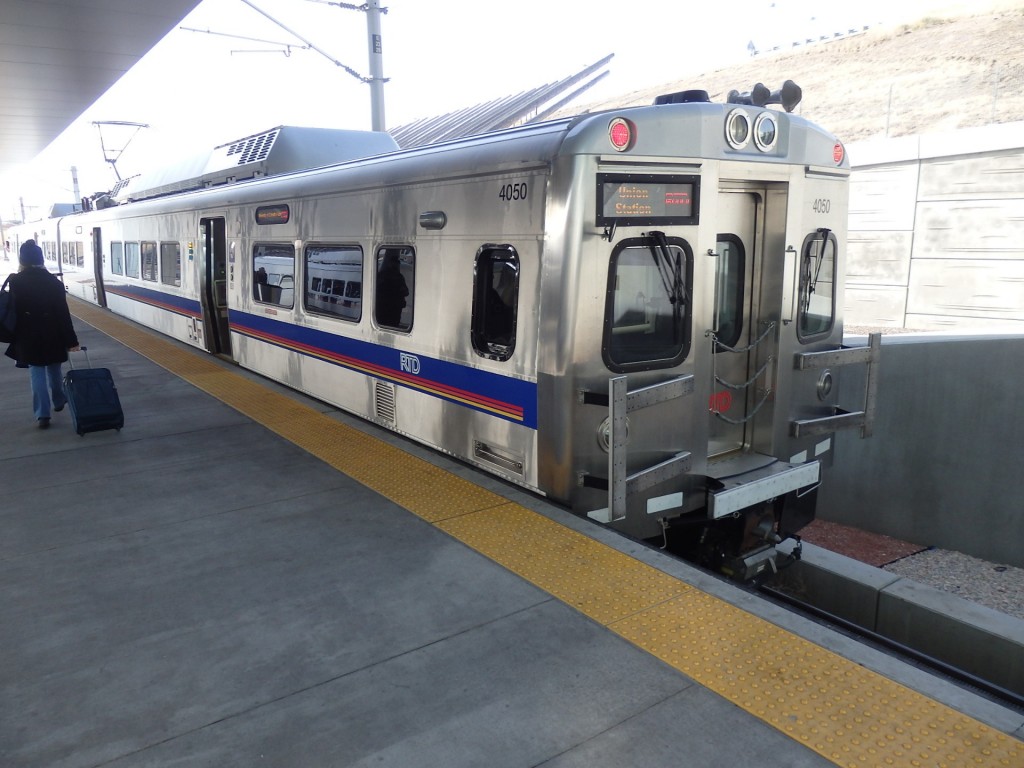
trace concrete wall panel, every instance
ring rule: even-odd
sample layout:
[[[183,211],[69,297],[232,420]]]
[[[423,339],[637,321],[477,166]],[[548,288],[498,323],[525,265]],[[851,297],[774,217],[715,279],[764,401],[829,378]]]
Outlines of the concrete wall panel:
[[[914,233],[912,259],[1000,259],[1024,262],[1024,197],[1010,200],[963,200],[943,202],[923,202],[918,205],[916,229]],[[858,238],[865,237],[868,233],[858,233]]]
[[[905,328],[950,328],[952,319],[962,318],[964,329],[1001,320],[1014,324],[1024,317],[1024,302],[1014,283],[1022,275],[1017,265],[1024,262],[1024,123],[1020,122],[950,132],[857,143],[848,147],[852,167],[847,260],[847,288],[854,297],[847,300],[846,325],[893,325],[895,309],[901,304],[906,308]],[[878,304],[878,294],[867,290],[881,286],[888,289],[884,308]],[[944,268],[920,263],[939,259],[959,261]],[[1013,266],[991,270],[987,263],[997,260]],[[902,301],[888,293],[903,291]]]
[[[914,224],[919,165],[906,163],[894,166],[876,167],[853,171],[850,180],[849,230],[913,230]]]
[[[847,281],[856,284],[893,285],[906,286],[909,279],[912,246],[913,240],[911,231],[857,231],[848,233],[847,254]]]
[[[993,562],[1024,567],[1024,494],[1021,490],[1021,469],[1024,465],[1024,410],[1021,406],[1021,382],[1024,377],[1024,336],[937,336],[927,334],[884,336],[878,376],[878,397],[873,437],[862,440],[854,429],[836,434],[834,465],[826,474],[819,492],[819,515],[822,519],[850,525],[920,544],[955,550]],[[862,368],[844,369],[840,394],[842,407],[853,410],[862,408],[863,386]]]
[[[921,164],[919,194],[919,200],[969,199],[1001,197],[1024,197],[1024,151],[1005,151],[966,157],[958,156],[925,161]]]
[[[960,259],[914,259],[908,289],[907,312],[915,314],[955,316],[996,320],[1024,320],[1024,261],[980,261]]]
[[[904,319],[903,327],[923,331],[935,331],[944,333],[959,332],[990,334],[1013,334],[1024,335],[1024,321],[978,318],[967,318],[959,316],[945,315],[919,315],[907,312]]]
[[[845,294],[845,327],[856,325],[889,328],[904,328],[906,321],[905,316],[906,288],[898,286],[860,286],[852,289],[848,284]]]

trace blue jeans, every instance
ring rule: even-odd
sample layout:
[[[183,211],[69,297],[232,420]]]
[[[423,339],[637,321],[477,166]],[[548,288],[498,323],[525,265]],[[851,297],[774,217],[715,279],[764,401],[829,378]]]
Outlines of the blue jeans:
[[[30,378],[33,397],[33,406],[34,414],[37,419],[50,418],[51,398],[55,408],[62,408],[66,402],[66,397],[63,389],[61,363],[56,363],[46,366],[29,366]]]

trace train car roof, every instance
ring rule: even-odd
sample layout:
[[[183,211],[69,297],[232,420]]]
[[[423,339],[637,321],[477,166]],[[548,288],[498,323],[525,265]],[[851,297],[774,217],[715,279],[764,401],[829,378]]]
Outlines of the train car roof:
[[[176,163],[130,179],[116,190],[115,197],[119,202],[136,201],[251,179],[278,175],[367,157],[397,150],[399,146],[389,134],[380,132],[285,126],[278,127],[219,145],[210,150],[187,157]]]
[[[303,196],[327,192],[336,187],[341,173],[345,190],[399,183],[424,183],[447,177],[478,173],[485,168],[498,172],[520,170],[552,163],[558,155],[577,154],[608,156],[627,162],[630,157],[678,158],[683,161],[726,160],[794,164],[849,172],[849,163],[841,144],[832,134],[801,117],[768,107],[725,103],[700,102],[631,107],[532,124],[399,151],[387,135],[352,131],[326,131],[321,138],[334,140],[353,139],[352,145],[340,149],[352,156],[338,162],[330,152],[295,152],[289,148],[301,145],[302,132],[322,130],[282,127],[218,147],[220,168],[194,177],[188,182],[167,183],[156,196],[175,208],[198,195],[226,191],[233,203],[267,198],[267,183],[278,187],[273,197]],[[726,123],[735,112],[742,112],[752,128],[762,113],[770,117],[777,137],[768,151],[753,141],[738,149],[725,140]],[[224,160],[245,152],[238,147],[246,146],[275,131],[277,135],[262,158],[231,166]],[[634,133],[627,149],[620,152],[610,139],[610,126],[617,118],[626,121]],[[247,177],[229,175],[232,167],[255,171]],[[308,167],[315,158],[325,159],[318,167]],[[145,200],[135,200],[128,207],[140,206]],[[364,142],[360,140],[367,135],[377,138]],[[274,152],[280,142],[281,154]]]

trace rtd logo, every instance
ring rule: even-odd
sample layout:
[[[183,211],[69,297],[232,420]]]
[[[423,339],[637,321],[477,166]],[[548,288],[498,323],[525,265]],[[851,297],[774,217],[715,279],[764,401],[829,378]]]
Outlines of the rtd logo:
[[[416,356],[405,353],[400,353],[400,367],[401,371],[416,375],[420,374],[420,361]]]
[[[709,399],[709,410],[714,413],[723,413],[729,410],[732,405],[732,396],[729,391],[724,390],[712,394]]]

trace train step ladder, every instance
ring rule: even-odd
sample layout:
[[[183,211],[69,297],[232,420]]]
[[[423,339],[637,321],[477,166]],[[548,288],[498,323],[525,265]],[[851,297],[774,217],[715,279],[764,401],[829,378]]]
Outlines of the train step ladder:
[[[794,357],[795,370],[819,370],[855,364],[866,364],[864,403],[862,411],[847,411],[835,405],[833,415],[813,419],[795,420],[790,421],[790,434],[794,437],[826,434],[842,429],[859,428],[862,438],[870,437],[873,431],[878,375],[877,369],[881,356],[881,333],[871,333],[867,347],[841,347],[835,350],[810,353],[796,353]]]
[[[588,512],[587,516],[601,523],[609,523],[625,519],[628,498],[664,481],[688,472],[691,465],[691,452],[683,451],[651,467],[627,475],[627,414],[677,398],[692,395],[694,388],[694,376],[690,374],[630,391],[627,387],[627,376],[611,377],[607,396],[591,392],[581,393],[584,404],[607,405],[609,412],[606,429],[608,452],[608,474],[606,479],[583,474],[579,480],[584,486],[601,489],[608,488],[608,507]]]

